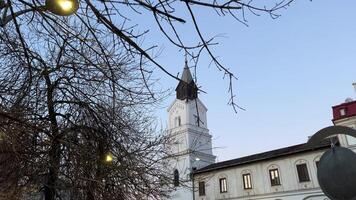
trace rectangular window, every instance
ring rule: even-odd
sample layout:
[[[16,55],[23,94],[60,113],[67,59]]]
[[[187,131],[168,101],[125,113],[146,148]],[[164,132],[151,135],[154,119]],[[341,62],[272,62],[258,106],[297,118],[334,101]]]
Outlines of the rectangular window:
[[[299,182],[306,182],[310,181],[310,178],[308,172],[307,165],[305,164],[298,164],[297,166],[296,164],[298,176],[299,180]]]
[[[247,174],[243,174],[243,181],[244,189],[252,189],[251,175],[249,173]]]
[[[174,127],[178,127],[181,126],[181,120],[180,116],[178,116],[174,118]]]
[[[272,186],[274,186],[281,185],[280,181],[280,177],[278,169],[272,169],[270,170],[269,170],[271,185]]]
[[[204,196],[205,194],[205,182],[201,181],[203,182],[199,182],[199,196]]]
[[[177,186],[175,187],[179,186],[179,171],[176,169],[175,168],[173,175],[174,175],[173,179],[174,177],[173,182],[174,186]]]
[[[220,187],[220,193],[226,193],[227,191],[227,182],[226,178],[221,178],[219,179]]]

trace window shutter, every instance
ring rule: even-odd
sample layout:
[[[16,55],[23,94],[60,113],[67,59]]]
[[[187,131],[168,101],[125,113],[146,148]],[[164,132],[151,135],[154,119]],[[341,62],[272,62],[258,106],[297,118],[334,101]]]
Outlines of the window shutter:
[[[310,181],[310,180],[308,172],[307,165],[305,164],[300,164],[298,165],[297,166],[297,170],[299,181],[300,182],[305,182]]]

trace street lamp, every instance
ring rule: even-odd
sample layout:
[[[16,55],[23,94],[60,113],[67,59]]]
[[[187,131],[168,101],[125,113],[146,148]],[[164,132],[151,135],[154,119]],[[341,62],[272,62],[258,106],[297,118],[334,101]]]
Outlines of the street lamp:
[[[317,176],[321,190],[332,200],[356,200],[356,192],[355,188],[356,182],[356,154],[351,150],[347,148],[335,146],[336,145],[332,144],[332,148],[325,152],[320,159],[317,172]],[[340,126],[332,126],[322,129],[313,135],[309,140],[307,144],[311,146],[315,146],[324,139],[330,136],[338,134],[343,134],[352,136],[356,138],[356,130],[348,127]]]
[[[4,12],[2,16],[0,16],[0,27],[4,27],[5,26],[15,17],[17,17],[30,12],[41,11],[49,11],[56,15],[61,16],[68,16],[73,14],[78,10],[79,6],[79,1],[77,0],[46,0],[44,5],[39,6],[18,11],[10,15],[6,15],[6,11]],[[5,11],[10,6],[12,5],[10,4],[4,4],[2,0],[0,0],[0,10],[6,8]]]
[[[195,185],[194,181],[195,183],[194,176],[194,172],[196,169],[196,167],[193,167],[194,163],[201,160],[199,157],[196,157],[193,161],[192,163],[191,174],[190,173],[192,184],[193,200],[195,200]]]
[[[64,16],[68,16],[75,13],[78,9],[79,8],[79,4],[78,0],[46,0],[45,3],[45,5],[46,9],[53,13],[57,15]]]
[[[112,152],[111,154],[110,152],[106,154],[104,158],[105,163],[111,164],[112,163],[114,158],[113,157]]]

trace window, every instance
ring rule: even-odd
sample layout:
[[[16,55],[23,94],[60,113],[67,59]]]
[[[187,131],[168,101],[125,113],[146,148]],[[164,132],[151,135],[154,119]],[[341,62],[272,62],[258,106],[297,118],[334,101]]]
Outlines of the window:
[[[310,181],[310,178],[308,172],[307,166],[304,162],[304,164],[300,164],[296,165],[297,169],[298,176],[299,180],[299,182],[305,182]]]
[[[177,169],[175,169],[174,172],[174,177],[173,182],[174,186],[179,186],[179,173]]]
[[[181,126],[181,120],[180,116],[176,116],[178,117],[175,117],[175,127],[177,127]]]
[[[252,189],[251,176],[249,173],[247,174],[243,174],[243,181],[244,189]]]
[[[278,169],[272,169],[270,170],[269,170],[271,185],[272,186],[274,186],[281,185],[280,180],[279,172]]]
[[[341,116],[345,116],[346,114],[346,110],[347,109],[344,108],[340,109],[340,114]]]
[[[220,187],[220,193],[226,193],[227,191],[227,182],[226,178],[221,178],[219,179]]]
[[[205,194],[205,182],[201,181],[203,182],[199,182],[199,196],[204,196]]]

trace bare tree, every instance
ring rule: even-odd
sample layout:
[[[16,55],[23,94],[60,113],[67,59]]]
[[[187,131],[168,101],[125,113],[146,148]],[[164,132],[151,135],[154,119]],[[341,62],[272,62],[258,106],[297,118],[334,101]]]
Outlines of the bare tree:
[[[156,46],[147,46],[141,41],[149,30],[142,30],[142,26],[143,22],[151,21],[158,26],[149,28],[156,29],[163,34],[157,37],[165,37],[177,50],[182,51],[193,61],[194,67],[198,66],[199,58],[203,51],[208,55],[217,68],[222,72],[223,76],[229,78],[229,103],[235,110],[240,107],[235,103],[235,97],[232,80],[236,79],[235,75],[230,71],[229,67],[222,64],[210,47],[216,44],[215,38],[206,38],[200,27],[199,19],[196,15],[196,10],[201,9],[210,10],[220,16],[228,16],[232,17],[242,24],[247,25],[247,16],[266,14],[273,18],[279,17],[278,10],[288,7],[295,0],[277,0],[273,2],[268,1],[266,6],[261,1],[247,0],[223,0],[219,1],[213,0],[206,1],[192,0],[114,0],[116,1],[102,0],[93,1],[87,0],[79,0],[80,7],[75,16],[68,18],[59,17],[50,13],[44,5],[44,0],[34,0],[30,1],[20,0],[0,0],[0,26],[17,33],[22,39],[21,45],[25,46],[29,45],[25,35],[28,30],[27,26],[34,23],[39,23],[53,34],[59,34],[66,33],[72,37],[76,37],[86,44],[91,43],[73,32],[73,27],[63,22],[69,20],[76,20],[75,26],[83,26],[92,30],[89,34],[94,39],[100,38],[103,32],[107,33],[107,37],[115,38],[125,49],[131,56],[144,58],[152,64],[174,79],[179,79],[163,66],[152,56],[153,50]],[[195,35],[185,38],[183,32],[187,29],[195,30]],[[105,43],[97,41],[100,47],[105,49]],[[97,53],[104,57],[103,53],[99,48]],[[193,38],[197,39],[192,42],[188,42]]]
[[[41,192],[46,200],[63,199],[67,195],[73,199],[133,199],[158,198],[168,194],[171,175],[165,169],[165,146],[167,139],[156,130],[150,112],[163,96],[164,92],[154,86],[155,80],[151,79],[147,66],[144,70],[144,59],[136,60],[125,51],[121,43],[103,33],[92,35],[92,31],[98,31],[93,25],[89,28],[84,25],[80,26],[70,20],[62,22],[64,26],[71,27],[71,33],[55,32],[60,24],[43,26],[40,21],[33,23],[27,27],[27,34],[20,35],[8,29],[1,29],[0,40],[0,129],[2,138],[0,148],[0,191],[5,195],[21,198],[21,193],[27,195],[33,192]],[[113,156],[113,161],[105,160],[107,156]]]
[[[157,28],[179,51],[183,51],[193,62],[196,68],[203,51],[207,54],[215,65],[229,80],[229,103],[235,110],[239,108],[235,101],[232,81],[236,78],[232,72],[218,60],[210,46],[217,44],[214,38],[205,38],[194,9],[208,9],[220,16],[229,16],[246,25],[247,13],[257,15],[266,13],[273,18],[279,17],[277,11],[290,5],[294,0],[282,0],[269,7],[253,1],[227,0],[218,1],[174,0],[143,1],[139,0],[96,1],[80,0],[80,8],[73,17],[60,17],[49,12],[44,5],[45,0],[0,0],[0,124],[2,139],[0,163],[1,176],[0,181],[1,189],[11,196],[14,192],[43,191],[46,200],[51,200],[70,193],[74,199],[131,199],[156,198],[167,194],[171,175],[164,170],[165,144],[168,138],[155,134],[148,109],[162,98],[162,92],[155,87],[152,73],[158,68],[174,79],[180,80],[158,62],[153,51],[157,46],[145,46],[143,39],[149,30],[141,30],[141,21],[132,21],[132,15],[142,16],[142,20],[151,20],[158,26],[150,28]],[[195,31],[197,40],[189,44],[178,27],[182,25]],[[103,162],[104,157],[111,153],[115,159],[112,164]]]

